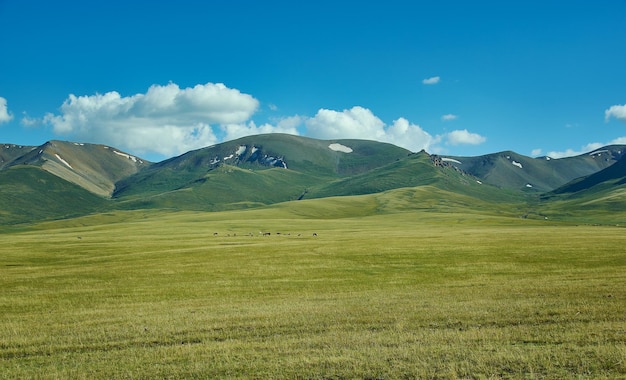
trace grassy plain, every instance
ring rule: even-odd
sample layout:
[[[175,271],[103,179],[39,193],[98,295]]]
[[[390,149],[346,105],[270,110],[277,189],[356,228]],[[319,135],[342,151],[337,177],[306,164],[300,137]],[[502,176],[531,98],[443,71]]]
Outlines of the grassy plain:
[[[298,379],[507,378],[550,379],[575,378],[626,378],[626,233],[618,226],[578,226],[555,222],[474,214],[440,213],[420,211],[341,218],[341,206],[325,200],[296,207],[281,206],[259,210],[206,213],[117,212],[42,224],[0,233],[0,378],[131,378],[249,378]],[[374,206],[354,203],[365,214]]]

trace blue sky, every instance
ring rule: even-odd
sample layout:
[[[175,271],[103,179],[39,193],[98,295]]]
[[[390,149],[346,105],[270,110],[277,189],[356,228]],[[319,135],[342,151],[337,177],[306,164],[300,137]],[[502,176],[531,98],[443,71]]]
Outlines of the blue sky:
[[[226,0],[204,1],[52,1],[0,0],[0,142],[36,146],[52,139],[107,144],[154,161],[249,134],[284,132],[325,139],[362,138],[390,142],[414,151],[463,156],[510,150],[526,155],[559,157],[583,153],[611,143],[626,144],[626,0],[575,1],[332,1],[320,0],[303,2]]]

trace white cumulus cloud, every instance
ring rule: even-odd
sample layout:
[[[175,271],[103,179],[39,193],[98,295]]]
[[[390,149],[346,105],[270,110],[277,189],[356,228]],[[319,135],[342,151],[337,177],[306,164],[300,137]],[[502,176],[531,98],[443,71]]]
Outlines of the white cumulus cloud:
[[[306,123],[308,135],[315,138],[328,139],[353,138],[370,139],[378,140],[385,136],[384,128],[385,124],[368,109],[358,106],[352,108],[341,112],[325,109],[320,109],[314,117],[307,120]]]
[[[607,121],[612,118],[615,118],[624,122],[626,122],[626,104],[624,105],[614,105],[609,108],[610,109],[605,110],[605,120]]]
[[[390,143],[415,152],[423,149],[430,152],[442,151],[441,145],[479,144],[485,141],[484,137],[466,130],[461,130],[434,136],[402,116],[388,125],[366,108],[357,106],[341,111],[320,108],[313,117],[299,115],[269,119],[269,122],[257,123],[251,118],[259,107],[259,101],[252,96],[220,84],[209,83],[187,88],[181,88],[172,82],[166,85],[153,85],[146,92],[124,97],[115,91],[87,96],[69,95],[57,113],[48,113],[41,119],[32,119],[25,114],[21,124],[28,126],[40,121],[52,127],[54,133],[83,141],[107,144],[141,155],[156,154],[168,157],[195,149],[250,135],[272,133],[301,134],[318,139],[366,139]],[[449,114],[442,117],[447,120],[455,119],[456,115]]]
[[[415,152],[422,150],[422,149],[427,151],[438,150],[432,146],[436,144],[440,141],[440,138],[436,136],[434,137],[424,130],[417,124],[413,124],[404,118],[399,118],[390,126],[386,129],[386,137],[383,141],[388,142]]]
[[[275,125],[267,123],[257,126],[253,120],[246,123],[221,125],[221,127],[225,135],[223,139],[227,141],[236,139],[242,137],[252,135],[271,133],[283,133],[295,135],[299,135],[297,128],[302,122],[303,118],[299,116],[292,116],[294,117],[289,117],[278,120]]]
[[[320,109],[315,116],[306,120],[307,136],[322,139],[348,139],[352,138],[374,140],[391,143],[412,151],[418,151],[422,149],[428,150],[437,140],[418,125],[414,124],[403,118],[396,119],[393,124],[388,126],[368,109],[358,106],[340,112],[326,109]]]
[[[252,116],[259,106],[259,101],[252,96],[227,87],[223,84],[210,83],[182,89],[173,83],[164,86],[158,85],[151,86],[146,93],[123,97],[115,91],[88,96],[80,96],[70,95],[61,107],[59,115],[48,113],[44,118],[44,122],[51,125],[55,133],[107,144],[141,153],[151,152],[169,156],[216,143],[217,139],[214,133],[212,125],[234,125],[244,123]]]
[[[448,144],[453,145],[459,145],[463,144],[472,145],[478,145],[486,141],[486,138],[478,134],[469,132],[466,128],[463,130],[457,130],[447,133],[445,136]]]
[[[426,85],[433,85],[439,83],[441,78],[438,76],[432,76],[434,77],[427,78],[422,80],[422,83]]]
[[[7,122],[8,122],[13,119],[13,115],[9,112],[6,99],[2,97],[0,97],[0,124]]]

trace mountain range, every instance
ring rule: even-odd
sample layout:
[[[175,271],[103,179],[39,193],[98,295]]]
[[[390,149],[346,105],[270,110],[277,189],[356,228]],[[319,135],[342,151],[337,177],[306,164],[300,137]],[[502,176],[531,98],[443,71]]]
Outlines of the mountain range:
[[[575,210],[600,211],[626,211],[626,145],[611,145],[578,156],[556,159],[545,157],[534,158],[507,151],[472,157],[436,155],[423,151],[415,153],[390,144],[366,140],[321,140],[285,134],[267,134],[246,137],[191,151],[164,161],[153,163],[110,146],[52,140],[40,146],[22,146],[5,143],[0,146],[0,224],[12,224],[71,217],[114,210],[154,209],[218,211],[265,206],[282,202],[336,197],[378,194],[406,189],[413,191],[410,207],[427,209],[435,205],[484,212],[506,212],[522,216],[569,215]]]

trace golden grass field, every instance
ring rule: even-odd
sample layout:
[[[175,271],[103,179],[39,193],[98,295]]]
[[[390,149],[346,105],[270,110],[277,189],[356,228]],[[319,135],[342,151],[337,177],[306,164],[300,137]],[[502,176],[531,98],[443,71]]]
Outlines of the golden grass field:
[[[258,210],[211,213],[117,212],[6,230],[0,237],[0,378],[75,379],[233,378],[254,379],[626,379],[626,231],[621,227],[580,225],[473,214],[439,213],[423,211],[350,217],[282,206]]]

